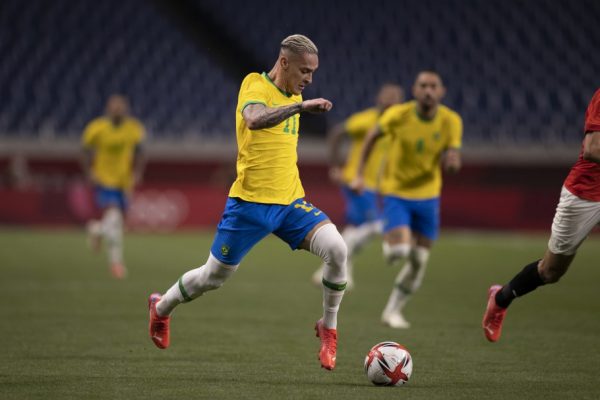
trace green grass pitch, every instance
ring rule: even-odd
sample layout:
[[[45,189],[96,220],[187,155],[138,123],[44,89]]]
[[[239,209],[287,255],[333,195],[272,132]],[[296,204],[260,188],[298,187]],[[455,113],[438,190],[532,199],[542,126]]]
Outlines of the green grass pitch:
[[[126,236],[126,258],[131,274],[125,282],[110,279],[103,256],[87,252],[82,231],[36,231],[4,229],[0,231],[0,335],[0,399],[487,399],[598,399],[600,395],[600,355],[598,342],[600,329],[600,238],[596,235],[584,243],[570,271],[558,285],[540,288],[533,294],[515,302],[508,313],[502,340],[494,345],[486,342],[479,326],[489,284],[505,282],[529,262],[540,256],[546,245],[546,236],[445,232],[433,251],[424,285],[405,311],[414,328],[402,332],[381,326],[378,319],[397,270],[383,264],[378,240],[372,243],[355,259],[357,287],[345,297],[339,316],[338,366],[332,373],[321,369],[317,359],[318,342],[312,327],[321,314],[321,294],[309,281],[320,260],[306,252],[293,252],[273,236],[266,239],[250,252],[237,273],[221,288],[177,309],[173,315],[171,349],[159,350],[152,345],[147,332],[147,294],[165,290],[185,271],[204,262],[212,239],[212,233],[186,233],[154,235],[130,234]],[[403,343],[414,357],[414,371],[410,384],[400,388],[373,387],[363,373],[363,359],[371,346],[385,339]]]

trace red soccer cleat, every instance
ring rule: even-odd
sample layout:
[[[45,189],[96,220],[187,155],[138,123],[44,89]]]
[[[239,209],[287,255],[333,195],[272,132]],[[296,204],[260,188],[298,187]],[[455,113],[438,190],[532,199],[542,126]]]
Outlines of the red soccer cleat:
[[[316,336],[320,338],[321,344],[319,356],[322,368],[329,370],[335,369],[337,344],[337,329],[328,329],[324,327],[322,319],[320,319],[315,326]]]
[[[495,298],[498,291],[502,289],[502,286],[498,285],[492,285],[488,291],[488,300],[487,307],[482,320],[482,326],[485,335],[488,341],[493,342],[498,341],[501,335],[503,320],[504,320],[507,309],[499,307],[496,303]]]
[[[161,349],[165,349],[169,347],[170,343],[170,332],[169,328],[170,320],[170,316],[166,316],[162,317],[157,314],[156,307],[156,303],[163,297],[158,293],[153,293],[148,297],[149,315],[149,331],[151,339],[156,346]]]
[[[127,270],[125,266],[121,263],[112,263],[110,269],[111,275],[116,279],[125,279],[127,275]]]

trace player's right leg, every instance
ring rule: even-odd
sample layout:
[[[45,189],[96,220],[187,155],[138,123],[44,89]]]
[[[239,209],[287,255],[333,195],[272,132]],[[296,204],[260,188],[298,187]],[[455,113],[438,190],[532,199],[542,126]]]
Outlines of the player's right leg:
[[[410,326],[399,310],[403,307],[408,295],[400,285],[410,269],[408,259],[411,253],[412,245],[412,235],[410,227],[411,220],[410,211],[401,200],[393,196],[385,196],[384,201],[383,216],[385,223],[383,228],[384,234],[382,248],[384,258],[389,265],[404,265],[400,272],[395,280],[390,296],[381,316],[382,323],[388,326],[396,328],[406,328]]]
[[[99,246],[100,238],[105,242],[109,260],[110,269],[113,276],[118,279],[126,277],[127,271],[124,264],[123,255],[124,214],[127,207],[127,200],[124,192],[118,189],[101,187],[96,187],[96,200],[97,204],[102,211],[102,217],[98,224],[91,223],[88,227],[88,232],[93,247]]]
[[[170,315],[176,306],[182,303],[188,302],[202,295],[208,291],[218,289],[235,272],[245,254],[259,241],[270,233],[270,228],[264,224],[262,218],[268,207],[259,204],[246,202],[230,197],[227,201],[224,213],[218,227],[207,262],[202,266],[187,272],[162,295],[155,293],[149,296],[150,319],[149,329],[152,340],[160,348],[165,348],[169,346],[170,338]]]
[[[499,340],[507,308],[515,298],[525,295],[540,286],[557,282],[566,272],[575,256],[577,250],[594,226],[600,222],[600,203],[583,200],[572,194],[563,187],[552,226],[552,231],[547,250],[542,260],[530,263],[507,284],[503,286],[493,285],[488,292],[488,300],[482,323],[482,328],[487,339],[492,342]]]
[[[384,234],[383,251],[384,257],[389,265],[403,265],[396,278],[390,295],[381,316],[381,320],[383,324],[394,328],[408,328],[410,325],[401,312],[411,293],[408,288],[405,281],[409,280],[414,274],[414,269],[409,258],[414,253],[411,243],[412,240],[410,228],[402,222],[402,225],[390,229]]]
[[[170,315],[176,306],[182,303],[191,301],[208,291],[217,289],[222,286],[225,282],[236,270],[240,263],[232,265],[223,263],[210,253],[207,262],[202,266],[184,273],[174,285],[162,296],[158,293],[154,293],[149,296],[149,314],[150,319],[149,326],[150,337],[156,346],[163,349],[167,348],[170,343]]]

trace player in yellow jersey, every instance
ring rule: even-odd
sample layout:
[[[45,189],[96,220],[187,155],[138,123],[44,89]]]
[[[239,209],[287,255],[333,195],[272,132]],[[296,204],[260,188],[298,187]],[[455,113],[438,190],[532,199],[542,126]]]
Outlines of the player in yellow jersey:
[[[365,165],[375,142],[382,137],[389,137],[390,142],[387,161],[382,176],[381,191],[384,196],[384,234],[383,253],[387,261],[392,264],[406,262],[397,277],[389,300],[382,314],[382,323],[395,328],[406,328],[410,326],[401,312],[409,298],[421,285],[432,244],[437,238],[439,230],[439,199],[441,191],[442,168],[449,172],[457,172],[461,165],[460,151],[462,136],[462,120],[458,114],[440,103],[446,91],[440,75],[432,71],[421,71],[412,87],[415,100],[388,108],[365,140],[356,178],[352,185],[355,190],[362,190],[365,186]]]
[[[312,41],[303,35],[292,35],[282,40],[279,56],[273,69],[267,73],[252,73],[246,76],[241,85],[236,112],[236,123],[238,151],[237,162],[237,179],[233,184],[206,263],[199,268],[187,272],[163,295],[154,292],[149,298],[150,320],[149,329],[151,338],[158,348],[167,348],[170,342],[169,335],[170,314],[178,304],[190,301],[210,290],[217,289],[234,273],[242,259],[255,244],[272,233],[288,243],[292,250],[305,249],[322,258],[326,265],[323,275],[323,318],[318,321],[315,328],[321,341],[319,356],[322,367],[330,370],[335,367],[337,340],[337,314],[346,284],[346,266],[347,250],[343,239],[335,227],[323,212],[305,200],[297,166],[297,144],[299,132],[299,112],[323,113],[330,110],[333,104],[325,99],[303,100],[301,93],[311,82],[318,65],[318,50]]]
[[[348,249],[347,276],[347,291],[353,287],[353,269],[352,256],[371,238],[382,231],[381,211],[379,205],[378,190],[380,174],[387,148],[387,140],[379,140],[375,145],[365,167],[365,190],[360,194],[353,192],[349,186],[356,174],[363,142],[367,134],[376,124],[382,113],[389,107],[403,101],[404,95],[402,88],[397,84],[388,83],[381,86],[377,95],[375,106],[356,113],[352,115],[342,123],[335,125],[329,135],[330,161],[332,166],[330,170],[330,178],[341,187],[346,206],[345,219],[346,225],[342,232],[343,237]],[[344,139],[350,139],[350,145],[345,162],[341,161],[340,152]],[[321,283],[323,265],[313,275],[313,281],[316,285]]]
[[[127,205],[127,198],[136,182],[141,179],[143,164],[141,154],[141,144],[144,138],[144,127],[138,120],[130,116],[128,100],[124,96],[118,95],[112,95],[107,102],[106,115],[92,120],[85,128],[82,139],[82,144],[85,150],[84,167],[95,189],[95,197],[97,205],[103,213],[100,221],[95,220],[88,222],[88,233],[91,244],[95,249],[99,248],[101,239],[105,240],[108,251],[111,272],[115,278],[124,278],[127,271],[123,262],[123,220]]]

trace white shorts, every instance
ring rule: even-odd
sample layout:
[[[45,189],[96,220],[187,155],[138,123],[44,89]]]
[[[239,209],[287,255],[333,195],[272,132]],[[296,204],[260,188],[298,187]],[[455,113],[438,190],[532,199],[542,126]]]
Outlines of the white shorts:
[[[578,248],[595,226],[600,223],[600,202],[590,201],[582,199],[572,194],[563,186],[553,222],[551,236],[548,245],[549,250],[555,254],[570,255],[575,254]]]

